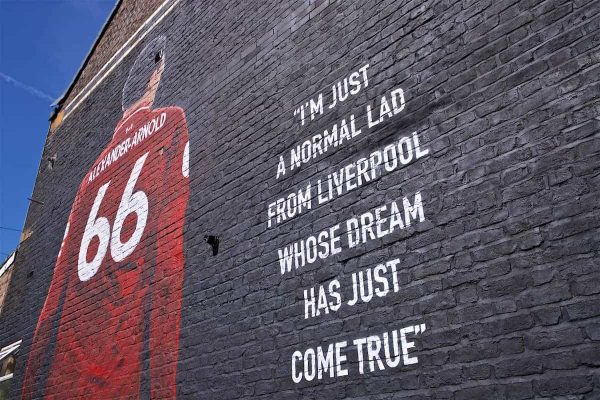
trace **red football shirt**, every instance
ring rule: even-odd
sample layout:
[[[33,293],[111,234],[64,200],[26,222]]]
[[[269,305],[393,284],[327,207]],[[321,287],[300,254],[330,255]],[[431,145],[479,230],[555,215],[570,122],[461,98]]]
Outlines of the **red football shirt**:
[[[44,391],[45,399],[110,399],[139,398],[142,373],[149,377],[151,398],[176,398],[176,372],[184,264],[183,237],[184,218],[189,194],[188,174],[189,144],[188,131],[183,110],[177,106],[153,110],[142,106],[119,123],[112,140],[96,161],[82,182],[73,205],[47,297],[37,325],[23,386],[23,398],[30,398],[35,392],[35,379],[52,339],[57,338]],[[51,330],[58,319],[58,332],[54,335]]]

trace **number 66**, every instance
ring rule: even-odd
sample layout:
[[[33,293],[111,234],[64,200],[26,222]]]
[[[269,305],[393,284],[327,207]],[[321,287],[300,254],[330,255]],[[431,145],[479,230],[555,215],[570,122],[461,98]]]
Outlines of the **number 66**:
[[[106,217],[97,217],[98,212],[109,185],[110,181],[100,187],[91,209],[82,239],[80,247],[78,263],[78,275],[81,281],[89,281],[97,272],[106,254],[110,240],[111,255],[114,261],[119,262],[123,260],[133,252],[141,239],[146,225],[148,213],[148,198],[143,191],[132,192],[148,155],[148,152],[137,160],[127,183],[116,214],[115,221],[111,235],[110,223]],[[126,217],[133,213],[137,215],[136,227],[132,236],[125,243],[121,242],[121,231]],[[96,235],[99,240],[97,253],[91,262],[87,263],[87,252],[91,241]]]

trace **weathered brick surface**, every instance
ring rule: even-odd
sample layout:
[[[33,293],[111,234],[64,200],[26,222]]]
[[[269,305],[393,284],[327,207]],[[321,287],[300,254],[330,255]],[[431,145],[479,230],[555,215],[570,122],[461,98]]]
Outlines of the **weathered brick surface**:
[[[13,395],[18,399],[29,347],[49,287],[69,212],[79,185],[109,140],[121,115],[121,89],[137,53],[146,41],[163,33],[167,38],[166,64],[156,106],[179,106],[185,111],[190,135],[190,192],[184,237],[186,259],[176,392],[180,398],[235,399],[463,399],[600,398],[600,202],[600,1],[591,0],[471,0],[457,1],[389,0],[210,2],[182,1],[47,140],[33,196],[45,205],[32,204],[25,224],[34,234],[22,244],[0,320],[0,344],[24,339]],[[416,131],[429,155],[271,228],[267,224],[268,204]],[[278,249],[340,223],[345,236],[345,220],[419,191],[423,197],[424,221],[286,273],[280,272]],[[339,279],[343,299],[351,295],[350,275],[398,257],[399,292],[305,320],[304,290]],[[352,340],[424,323],[428,329],[413,337],[418,363],[372,372],[360,374]],[[292,382],[292,353],[347,340],[347,376]],[[295,108],[368,63],[369,87],[301,127],[294,115]],[[289,150],[353,113],[363,134],[290,172]],[[364,108],[399,86],[404,90],[406,109],[369,130]],[[203,236],[216,234],[221,240],[215,257]],[[286,176],[276,179],[278,159],[282,154],[288,164]],[[47,374],[53,355],[51,345],[39,378]],[[58,155],[53,168],[48,168],[46,158]]]
[[[13,268],[8,268],[0,277],[0,314],[1,314],[5,299],[8,292],[8,289],[13,270]]]
[[[93,78],[108,62],[113,56],[143,24],[147,20],[163,1],[161,0],[147,0],[143,1],[120,1],[116,6],[115,13],[102,35],[101,40],[96,42],[96,46],[90,54],[86,64],[84,66],[78,79],[74,82],[70,91],[66,95],[64,101],[68,104],[76,98],[90,82]]]

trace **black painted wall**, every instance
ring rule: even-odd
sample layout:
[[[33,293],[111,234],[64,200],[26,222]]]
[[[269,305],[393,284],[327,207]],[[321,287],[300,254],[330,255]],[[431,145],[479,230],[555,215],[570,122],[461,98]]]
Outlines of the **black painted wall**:
[[[333,1],[182,1],[47,140],[33,196],[45,203],[31,205],[25,226],[34,234],[21,245],[7,303],[0,317],[0,345],[23,339],[13,396],[19,399],[28,350],[49,287],[69,212],[79,185],[111,138],[121,114],[121,91],[131,65],[145,42],[161,34],[167,37],[166,64],[156,106],[179,106],[185,111],[190,133],[190,199],[186,216],[185,241],[186,262],[177,377],[177,397],[193,399],[458,399],[600,398],[600,105],[600,2],[595,0]],[[415,132],[425,155],[389,172],[380,164],[375,179],[319,205],[315,197],[315,182]],[[407,197],[412,205],[418,191],[422,197],[423,220],[349,248],[347,221],[383,206]],[[278,253],[288,245],[338,225],[340,252],[282,274]],[[291,170],[290,150],[354,114],[360,134]],[[415,326],[423,331],[406,331],[407,355],[419,361],[390,368],[386,360],[369,359],[365,346],[361,365],[355,340],[377,336]],[[303,373],[303,364],[293,353],[344,342],[336,361],[348,375],[293,381],[293,363]],[[352,275],[397,258],[397,292],[388,273],[388,293],[350,307]],[[312,184],[312,208],[269,227],[269,204]],[[327,287],[337,278],[341,307],[305,319],[305,289]],[[331,86],[367,65],[368,86],[331,109]],[[405,107],[370,128],[366,106],[379,116],[381,97],[401,87]],[[323,113],[302,123],[296,110],[323,92]],[[205,241],[205,234],[221,239],[217,256]],[[285,175],[277,177],[280,155],[284,159]],[[47,158],[57,155],[53,168],[49,168]],[[43,375],[54,355],[51,348]]]

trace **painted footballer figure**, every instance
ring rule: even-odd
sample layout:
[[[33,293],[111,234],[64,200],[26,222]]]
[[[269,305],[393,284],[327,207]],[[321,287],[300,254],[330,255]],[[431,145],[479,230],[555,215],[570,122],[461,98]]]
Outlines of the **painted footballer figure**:
[[[22,395],[26,399],[42,396],[47,399],[135,399],[139,398],[166,399],[176,398],[176,376],[185,257],[183,243],[184,220],[189,194],[189,136],[184,111],[178,107],[152,108],[165,63],[165,38],[161,36],[151,41],[136,58],[123,90],[123,117],[117,125],[111,141],[96,160],[80,185],[70,214],[48,294],[37,325],[27,365]],[[40,377],[44,363],[49,363],[47,377]]]

